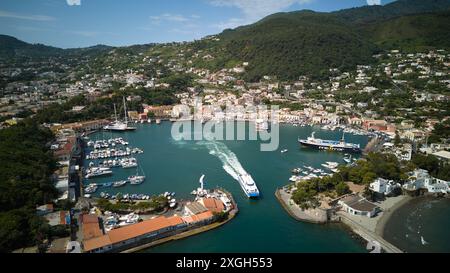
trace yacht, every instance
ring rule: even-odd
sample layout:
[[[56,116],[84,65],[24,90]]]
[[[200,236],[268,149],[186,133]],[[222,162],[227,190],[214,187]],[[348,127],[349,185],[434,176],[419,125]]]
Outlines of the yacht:
[[[125,122],[119,121],[117,118],[116,107],[114,103],[115,120],[114,122],[104,127],[105,130],[114,131],[125,131],[136,130],[136,128],[134,127],[129,127],[128,124],[128,117],[126,107],[125,98],[123,97],[124,110],[125,114]]]
[[[138,167],[138,164],[136,159],[134,158],[129,158],[122,161],[122,168],[126,169]]]
[[[112,175],[112,171],[108,170],[94,170],[86,174],[85,178],[87,179],[97,177],[103,176]]]
[[[294,175],[290,177],[289,181],[294,182],[298,182],[296,181],[300,180],[300,176],[298,176]]]
[[[324,167],[328,169],[335,169],[337,168],[339,164],[336,162],[326,162],[326,164],[320,164]]]
[[[98,185],[96,184],[91,184],[87,186],[84,191],[87,194],[91,194],[96,192],[98,188]]]
[[[114,182],[112,186],[115,188],[121,187],[126,185],[128,181],[124,180],[122,181],[120,181]]]
[[[343,159],[345,162],[349,164],[349,162],[350,164],[352,160],[352,156],[348,154],[347,153]]]
[[[128,177],[128,181],[129,180],[131,185],[137,185],[142,184],[145,180],[146,177],[145,176],[141,176],[135,175],[137,176],[132,176]]]

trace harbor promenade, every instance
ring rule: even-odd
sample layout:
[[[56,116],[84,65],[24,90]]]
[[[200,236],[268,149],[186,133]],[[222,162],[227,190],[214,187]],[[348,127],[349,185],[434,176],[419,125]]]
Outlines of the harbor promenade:
[[[345,212],[339,211],[337,214],[339,218],[340,222],[341,222],[351,228],[353,232],[357,234],[367,241],[368,245],[375,246],[377,245],[381,247],[381,249],[388,253],[404,253],[401,250],[385,240],[379,235],[374,232],[369,230],[362,224],[358,222],[353,219]]]

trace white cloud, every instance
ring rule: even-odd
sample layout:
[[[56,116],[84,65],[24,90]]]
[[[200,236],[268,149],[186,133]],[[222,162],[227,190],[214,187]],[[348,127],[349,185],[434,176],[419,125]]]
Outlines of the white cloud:
[[[66,0],[67,4],[71,6],[78,5],[78,6],[81,5],[81,0]]]
[[[310,2],[314,0],[208,0],[210,4],[217,6],[232,7],[236,7],[240,9],[248,20],[257,20],[268,15],[278,12],[282,11],[294,4],[304,4]]]
[[[239,26],[245,25],[251,23],[251,21],[245,19],[239,18],[231,18],[226,21],[220,22],[216,24],[213,25],[213,28],[214,27],[221,30],[227,29],[231,29],[235,28]]]
[[[191,20],[191,18],[183,16],[184,15],[166,13],[158,16],[150,16],[150,20],[151,19],[154,21],[164,21],[181,22],[186,22]],[[193,16],[192,18],[194,18]]]
[[[55,18],[50,16],[42,15],[32,15],[20,14],[12,12],[4,11],[0,10],[0,17],[9,18],[26,20],[41,21],[50,21],[55,20]]]
[[[381,5],[381,0],[367,0],[367,4],[370,5]]]

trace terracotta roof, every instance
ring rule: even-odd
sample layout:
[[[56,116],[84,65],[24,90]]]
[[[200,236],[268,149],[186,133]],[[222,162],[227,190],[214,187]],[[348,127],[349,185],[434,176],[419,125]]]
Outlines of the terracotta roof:
[[[81,220],[83,224],[86,223],[97,223],[99,222],[98,217],[97,215],[89,214],[83,214]]]
[[[112,244],[108,235],[104,235],[102,236],[83,241],[84,251],[89,251],[100,248],[100,247],[104,247]]]
[[[212,217],[213,217],[213,213],[211,211],[207,211],[196,215],[194,215],[192,217],[194,220],[196,222],[208,219]]]
[[[88,239],[99,237],[103,235],[103,233],[101,229],[100,229],[98,217],[96,215],[92,215],[84,214],[82,217],[82,223],[83,239],[86,240],[90,240]]]
[[[224,210],[224,206],[223,202],[217,199],[213,198],[204,198],[203,200],[202,198],[203,205],[209,210],[213,212],[221,212]]]
[[[207,211],[207,207],[206,209],[205,206],[198,202],[191,202],[193,203],[188,203],[186,206],[186,208],[190,210],[193,214],[197,214],[202,213],[206,211]]]
[[[208,219],[214,216],[212,212],[208,210],[208,211],[198,214],[190,216],[187,216],[182,218],[185,222],[189,224],[197,222]]]
[[[176,225],[183,224],[183,220],[179,216],[175,216],[167,218],[162,216],[135,224],[112,230],[108,234],[110,240],[113,244],[127,240],[133,238],[165,228]]]
[[[65,211],[61,211],[60,214],[60,224],[64,225],[68,224],[66,222],[66,213]]]

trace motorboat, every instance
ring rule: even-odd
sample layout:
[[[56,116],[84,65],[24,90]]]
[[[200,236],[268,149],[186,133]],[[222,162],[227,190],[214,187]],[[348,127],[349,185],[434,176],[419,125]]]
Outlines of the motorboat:
[[[145,176],[141,176],[135,175],[136,176],[132,176],[128,177],[128,179],[130,182],[130,184],[134,185],[138,185],[143,183],[144,182],[146,177]]]
[[[128,181],[124,180],[122,181],[120,181],[114,182],[112,186],[116,188],[119,187],[121,187],[126,185]]]

